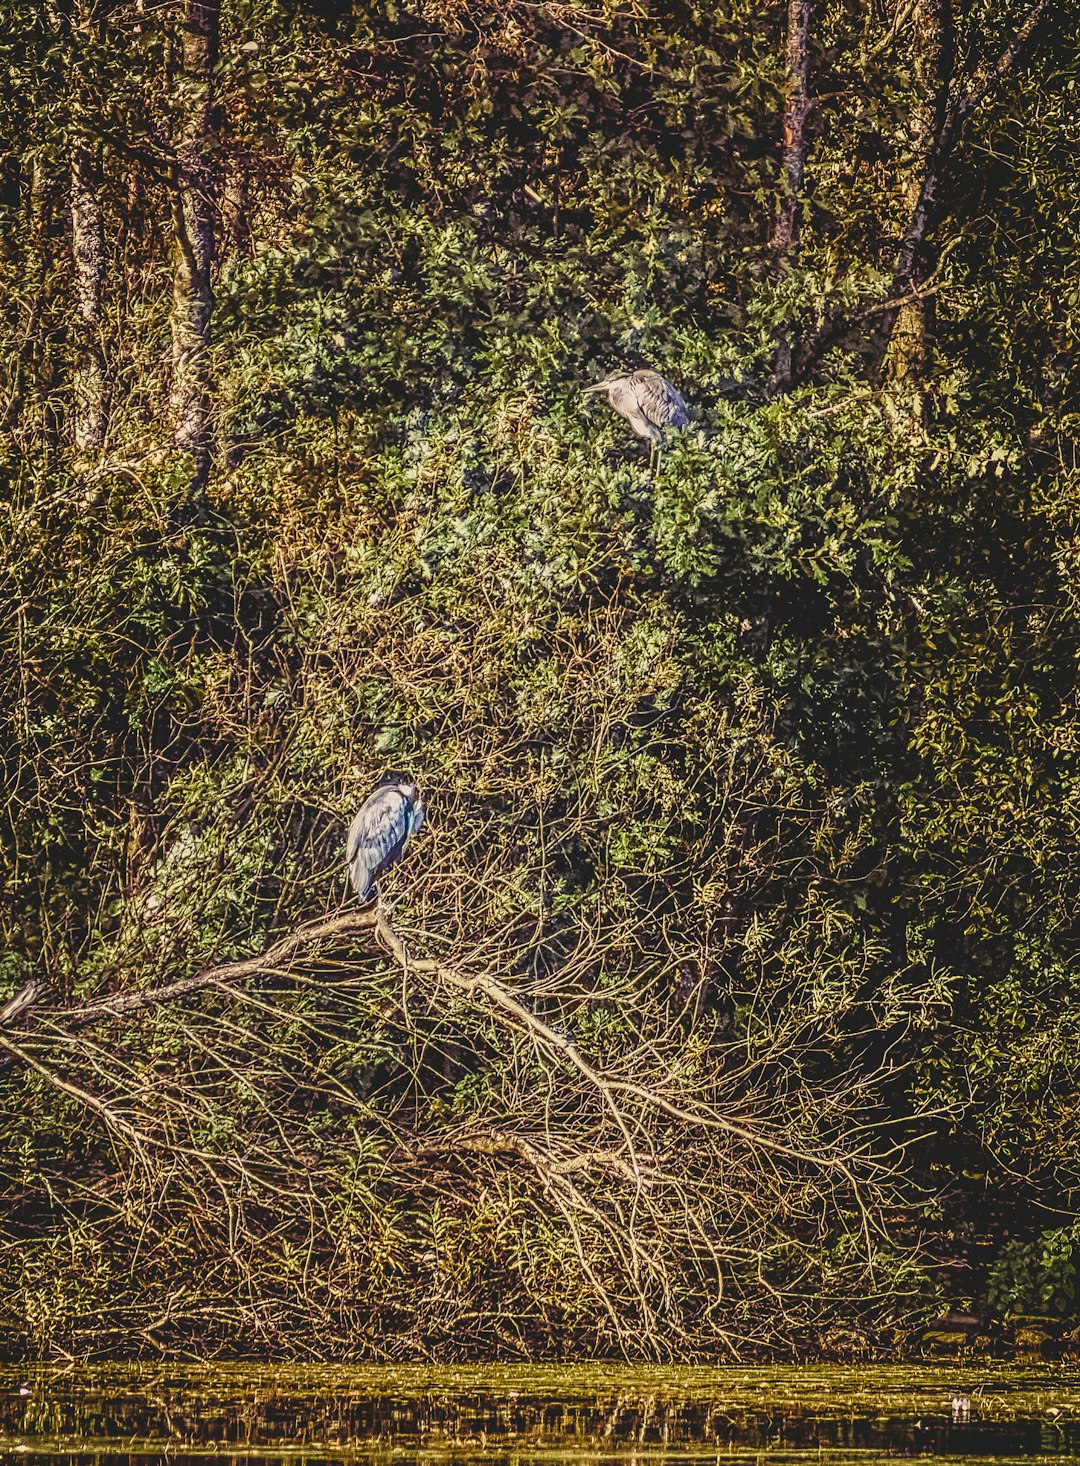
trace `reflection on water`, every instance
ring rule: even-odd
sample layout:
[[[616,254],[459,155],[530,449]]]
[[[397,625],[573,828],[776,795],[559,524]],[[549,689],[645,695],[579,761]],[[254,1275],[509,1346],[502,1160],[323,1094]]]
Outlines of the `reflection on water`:
[[[1080,1457],[1080,1372],[1072,1367],[817,1367],[804,1369],[555,1367],[384,1368],[153,1365],[0,1371],[0,1460],[128,1466],[135,1463],[366,1462],[383,1466],[529,1466],[542,1461],[547,1466],[640,1466],[669,1461],[780,1466],[870,1466],[875,1460],[932,1455],[1005,1462],[1039,1455],[1041,1464]]]

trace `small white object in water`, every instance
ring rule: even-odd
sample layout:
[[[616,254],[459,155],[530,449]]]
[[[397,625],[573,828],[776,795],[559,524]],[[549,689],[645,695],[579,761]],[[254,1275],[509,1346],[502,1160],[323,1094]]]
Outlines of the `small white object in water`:
[[[950,1414],[952,1422],[956,1424],[969,1423],[971,1415],[971,1402],[969,1397],[965,1395],[954,1395],[950,1403]]]

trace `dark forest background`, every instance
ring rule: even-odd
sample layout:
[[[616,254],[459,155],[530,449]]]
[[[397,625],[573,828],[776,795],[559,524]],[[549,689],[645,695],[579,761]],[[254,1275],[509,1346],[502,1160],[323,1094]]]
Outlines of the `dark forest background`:
[[[18,1356],[184,1353],[366,1358],[841,1356],[954,1344],[1065,1350],[1079,1321],[1080,479],[1078,472],[1078,9],[1041,0],[792,0],[335,3],[60,0],[6,8],[0,26],[0,523],[0,1348]],[[386,768],[410,772],[430,815],[373,911],[348,900],[342,847],[348,818]],[[586,386],[615,365],[667,374],[693,411],[650,472],[647,450]]]

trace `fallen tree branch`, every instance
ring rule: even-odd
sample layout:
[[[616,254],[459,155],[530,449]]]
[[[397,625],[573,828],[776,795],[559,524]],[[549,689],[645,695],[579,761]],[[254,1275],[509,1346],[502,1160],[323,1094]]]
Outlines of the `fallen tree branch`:
[[[870,1224],[860,1196],[860,1183],[848,1162],[832,1154],[808,1151],[728,1118],[714,1109],[679,1105],[655,1088],[626,1078],[609,1078],[586,1060],[571,1039],[553,1028],[489,973],[469,975],[431,958],[414,958],[380,907],[343,912],[305,924],[273,944],[258,956],[217,965],[161,987],[118,995],[106,1001],[46,1016],[55,1036],[66,1038],[96,1023],[122,1018],[195,995],[205,989],[271,972],[282,973],[297,954],[321,942],[370,931],[401,969],[404,978],[411,972],[436,979],[470,997],[481,996],[515,1028],[578,1073],[599,1096],[623,1139],[628,1174],[639,1194],[646,1180],[631,1130],[640,1127],[624,1110],[622,1101],[630,1098],[654,1113],[696,1128],[726,1133],[750,1148],[837,1174],[849,1187],[862,1215],[865,1241],[870,1248]],[[20,1061],[38,1073],[46,1073],[39,1061],[20,1046],[0,1036],[0,1070]],[[101,1103],[84,1092],[68,1088],[68,1092],[98,1110]],[[515,1136],[514,1147],[523,1157],[528,1143]],[[569,1185],[565,1171],[559,1178],[563,1186]],[[18,1035],[24,1040],[35,1035],[24,1031]]]
[[[651,1088],[626,1080],[608,1080],[586,1060],[571,1040],[555,1030],[522,1004],[504,986],[489,975],[466,976],[432,959],[412,959],[405,944],[380,912],[376,924],[376,933],[403,968],[439,978],[470,996],[478,992],[487,997],[492,1004],[514,1018],[519,1027],[541,1042],[546,1048],[563,1056],[601,1095],[620,1127],[639,1185],[640,1173],[626,1121],[614,1096],[620,1093],[632,1096],[647,1106],[681,1122],[726,1132],[748,1144],[820,1168],[835,1170],[857,1190],[857,1183],[848,1166],[834,1157],[814,1154],[792,1147],[712,1112],[682,1109]]]
[[[97,1003],[46,1013],[43,1018],[69,1035],[100,1022],[121,1018],[165,1004],[181,1000],[224,982],[239,980],[281,969],[296,954],[324,940],[374,929],[378,921],[374,910],[357,910],[306,923],[272,945],[258,956],[217,965],[160,987],[119,994]],[[0,1011],[0,1023],[8,1023],[31,1005],[39,990],[33,980]],[[14,1060],[9,1049],[7,1058],[0,1057],[0,1070],[11,1066]],[[31,997],[25,997],[31,988],[36,988]],[[23,1029],[22,1038],[33,1036]]]

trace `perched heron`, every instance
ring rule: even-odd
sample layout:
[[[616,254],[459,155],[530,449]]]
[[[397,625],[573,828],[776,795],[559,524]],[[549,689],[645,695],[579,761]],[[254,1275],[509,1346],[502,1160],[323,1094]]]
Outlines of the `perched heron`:
[[[602,381],[584,389],[586,394],[605,392],[611,407],[628,421],[634,432],[652,444],[652,453],[656,453],[666,427],[685,428],[690,421],[686,404],[678,390],[660,374],[652,370],[611,373]]]
[[[351,884],[360,901],[367,901],[379,876],[399,859],[410,836],[422,826],[425,813],[417,788],[405,775],[395,773],[386,775],[352,820],[347,837],[347,862]]]

